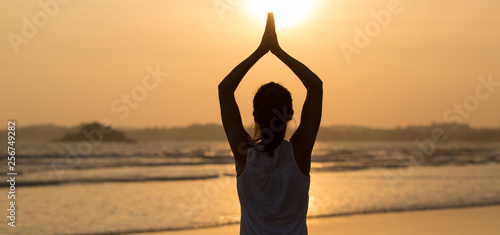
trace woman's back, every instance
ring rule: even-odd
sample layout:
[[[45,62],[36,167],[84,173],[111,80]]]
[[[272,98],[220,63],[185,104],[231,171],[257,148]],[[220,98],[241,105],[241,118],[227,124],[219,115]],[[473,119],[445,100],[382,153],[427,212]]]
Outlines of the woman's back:
[[[306,218],[308,207],[308,194],[310,183],[310,177],[303,174],[295,161],[291,142],[283,140],[279,146],[274,150],[274,157],[269,157],[267,153],[259,151],[255,148],[248,148],[246,167],[243,172],[237,179],[237,186],[241,209],[241,217],[240,234],[307,234]]]

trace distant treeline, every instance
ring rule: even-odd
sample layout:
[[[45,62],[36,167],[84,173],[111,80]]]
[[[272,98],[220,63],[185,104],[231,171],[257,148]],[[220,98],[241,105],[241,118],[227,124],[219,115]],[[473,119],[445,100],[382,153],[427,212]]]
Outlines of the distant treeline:
[[[500,128],[473,128],[467,125],[462,125],[454,129],[452,124],[432,124],[423,126],[411,126],[388,129],[353,126],[332,126],[320,128],[318,135],[318,140],[329,141],[413,141],[417,139],[424,140],[422,139],[432,138],[432,131],[439,129],[445,133],[448,141],[489,142],[500,142]],[[129,138],[139,141],[225,141],[226,137],[222,126],[215,124],[207,124],[205,125],[193,125],[185,127],[163,128],[127,129],[117,129],[122,132]],[[27,141],[54,141],[62,139],[68,133],[73,133],[79,131],[80,126],[70,127],[64,127],[52,125],[37,125],[35,126],[20,127],[17,131],[16,136],[18,142]],[[6,136],[5,130],[1,131]]]
[[[453,124],[430,124],[432,125],[420,126],[413,126],[401,127],[390,129],[384,129],[363,127],[347,126],[336,126],[321,128],[318,134],[318,140],[342,141],[346,140],[351,141],[413,141],[417,139],[421,140],[428,139],[432,139],[432,135],[433,131],[441,133],[445,136],[447,141],[458,142],[458,141],[477,142],[500,142],[500,128],[473,128],[467,125],[454,126]]]

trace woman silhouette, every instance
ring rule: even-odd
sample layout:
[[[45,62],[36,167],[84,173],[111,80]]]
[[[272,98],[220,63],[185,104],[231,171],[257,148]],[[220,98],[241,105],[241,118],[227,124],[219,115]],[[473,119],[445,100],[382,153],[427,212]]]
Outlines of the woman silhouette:
[[[261,44],[249,57],[231,71],[219,85],[219,99],[223,126],[235,159],[237,175],[237,187],[241,209],[240,234],[307,234],[306,217],[308,206],[308,196],[310,181],[311,154],[320,124],[322,112],[322,99],[323,95],[322,82],[316,75],[303,64],[290,56],[279,46],[275,28],[273,13],[269,13],[266,27]],[[255,128],[255,134],[253,138],[244,130],[239,109],[235,99],[234,93],[240,82],[252,66],[270,51],[293,71],[307,89],[307,95],[303,106],[300,124],[289,141],[284,140],[287,125],[293,116],[292,99],[289,91],[281,85],[271,82],[260,87],[253,100]]]

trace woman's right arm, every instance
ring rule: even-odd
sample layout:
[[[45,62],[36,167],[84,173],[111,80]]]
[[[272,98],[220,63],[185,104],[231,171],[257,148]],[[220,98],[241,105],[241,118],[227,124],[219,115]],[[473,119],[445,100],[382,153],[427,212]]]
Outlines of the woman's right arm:
[[[300,123],[296,131],[290,140],[294,149],[295,158],[298,165],[301,170],[305,175],[309,175],[311,164],[311,155],[320,125],[322,115],[323,83],[319,77],[303,64],[292,57],[282,50],[275,52],[275,55],[289,67],[298,77],[306,88],[307,92],[306,98],[302,109]]]

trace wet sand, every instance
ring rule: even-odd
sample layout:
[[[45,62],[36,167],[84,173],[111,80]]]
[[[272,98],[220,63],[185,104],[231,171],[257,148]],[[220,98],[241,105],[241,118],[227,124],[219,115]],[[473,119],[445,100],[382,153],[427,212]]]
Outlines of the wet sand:
[[[395,234],[417,235],[424,234],[451,234],[458,235],[473,234],[488,235],[499,234],[500,230],[500,206],[488,206],[482,207],[418,211],[359,215],[317,218],[308,219],[308,224],[309,234],[315,235],[346,234]],[[239,225],[229,225],[220,227],[167,232],[145,233],[142,235],[201,235],[239,234]]]

